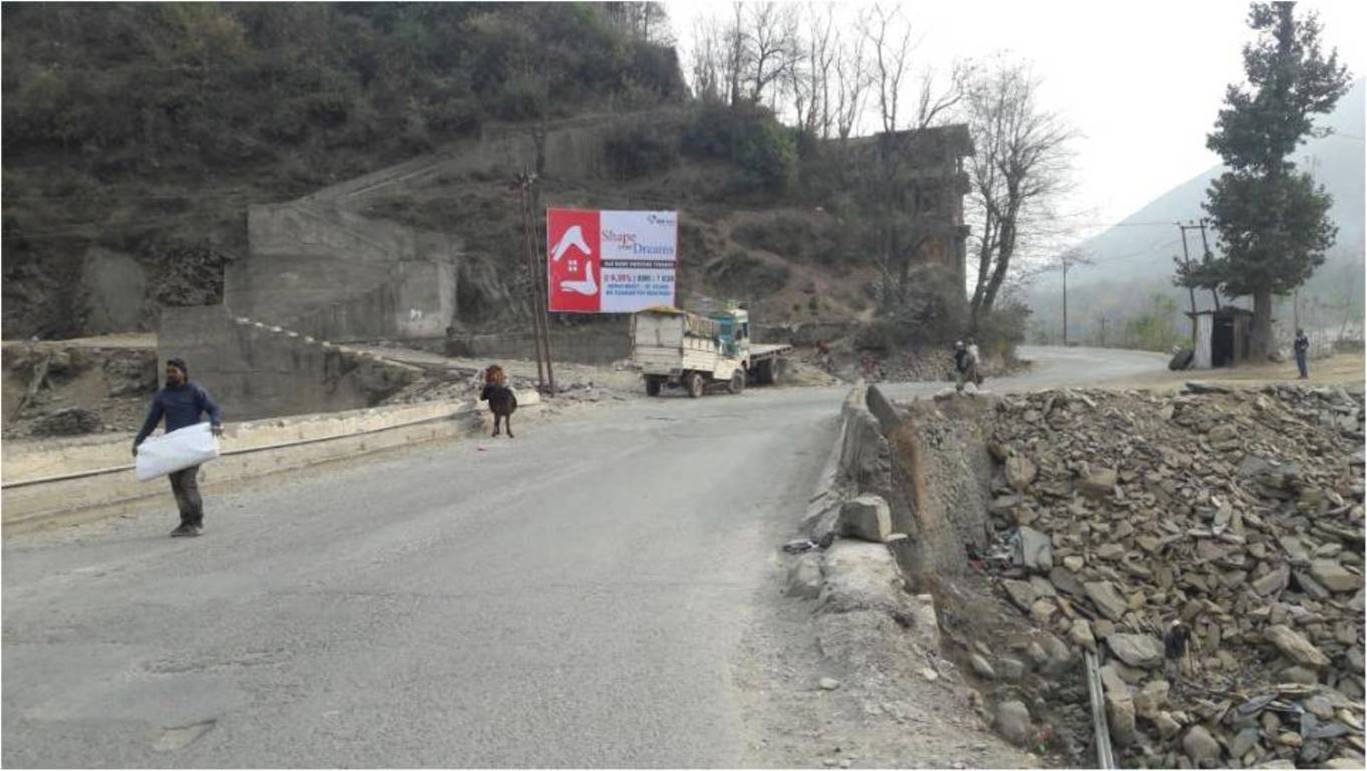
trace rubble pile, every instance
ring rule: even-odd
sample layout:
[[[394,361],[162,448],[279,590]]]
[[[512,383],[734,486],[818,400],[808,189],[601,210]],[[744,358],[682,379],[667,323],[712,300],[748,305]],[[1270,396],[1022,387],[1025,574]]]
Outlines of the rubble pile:
[[[1109,723],[1117,754],[1126,766],[1363,766],[1364,569],[1363,400],[1340,389],[1272,386],[1252,392],[1192,385],[1183,393],[1059,391],[1004,398],[997,404],[988,449],[995,460],[990,508],[995,537],[985,564],[1003,595],[1039,626],[1099,655]],[[1165,656],[1163,633],[1178,618],[1192,627],[1191,670],[1182,674]]]

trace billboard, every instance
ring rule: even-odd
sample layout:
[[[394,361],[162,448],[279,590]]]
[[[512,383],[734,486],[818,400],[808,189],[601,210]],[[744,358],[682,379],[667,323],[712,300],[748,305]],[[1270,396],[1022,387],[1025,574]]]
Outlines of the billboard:
[[[547,209],[547,244],[548,310],[552,312],[605,313],[629,313],[653,306],[674,304],[677,257],[677,211],[631,211]]]

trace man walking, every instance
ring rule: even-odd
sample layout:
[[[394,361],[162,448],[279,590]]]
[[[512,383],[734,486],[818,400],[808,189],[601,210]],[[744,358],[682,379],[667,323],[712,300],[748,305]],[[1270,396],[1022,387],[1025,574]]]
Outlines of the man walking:
[[[1299,379],[1308,379],[1308,364],[1307,360],[1310,343],[1303,329],[1298,329],[1293,345],[1295,357],[1299,372]]]
[[[164,416],[166,433],[200,423],[203,412],[209,415],[212,434],[222,436],[222,412],[202,387],[189,381],[187,367],[183,359],[173,358],[167,361],[166,374],[166,386],[155,394],[145,422],[134,441],[133,456],[137,456],[137,448],[152,432]],[[172,489],[180,512],[181,524],[169,534],[174,537],[197,536],[202,532],[203,520],[202,500],[198,488],[197,477],[199,466],[193,466],[169,475]]]
[[[956,391],[962,392],[966,383],[973,382],[976,386],[982,382],[977,370],[977,363],[976,346],[966,346],[963,341],[956,341],[955,346],[954,359],[957,378]]]

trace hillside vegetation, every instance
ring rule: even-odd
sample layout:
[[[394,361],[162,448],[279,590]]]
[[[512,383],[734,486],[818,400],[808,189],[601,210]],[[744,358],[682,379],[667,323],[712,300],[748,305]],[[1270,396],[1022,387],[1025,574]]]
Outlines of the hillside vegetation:
[[[3,11],[4,334],[69,336],[87,328],[81,281],[90,264],[117,255],[134,260],[148,272],[145,325],[158,305],[200,304],[218,299],[222,263],[241,255],[245,247],[244,211],[248,203],[285,200],[421,153],[445,141],[475,133],[486,122],[554,118],[592,110],[633,109],[679,101],[685,93],[674,51],[636,38],[607,5],[559,4],[61,4],[5,4]]]

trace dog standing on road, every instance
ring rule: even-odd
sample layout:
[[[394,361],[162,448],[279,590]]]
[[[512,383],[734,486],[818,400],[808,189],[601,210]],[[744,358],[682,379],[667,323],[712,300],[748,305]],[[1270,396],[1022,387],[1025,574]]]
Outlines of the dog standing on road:
[[[480,401],[487,401],[494,416],[494,429],[492,436],[500,436],[500,423],[506,426],[509,439],[514,437],[511,427],[511,416],[517,407],[515,394],[506,384],[506,376],[501,366],[494,364],[485,370],[485,384],[480,395]]]

